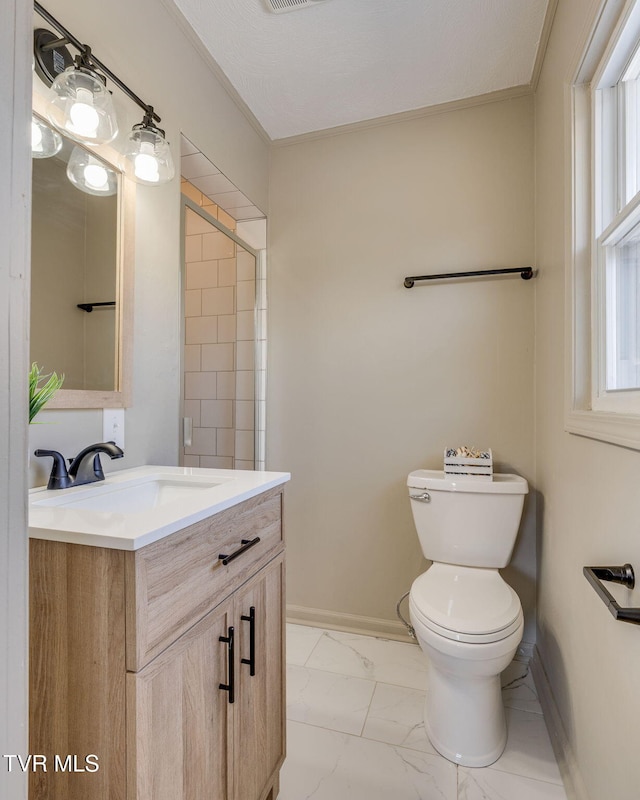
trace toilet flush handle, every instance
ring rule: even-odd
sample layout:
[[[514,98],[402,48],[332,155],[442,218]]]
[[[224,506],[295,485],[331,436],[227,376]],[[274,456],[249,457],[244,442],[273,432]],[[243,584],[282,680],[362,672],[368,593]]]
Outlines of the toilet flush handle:
[[[429,503],[431,500],[431,495],[425,491],[419,494],[410,494],[410,499],[415,500],[422,502]]]

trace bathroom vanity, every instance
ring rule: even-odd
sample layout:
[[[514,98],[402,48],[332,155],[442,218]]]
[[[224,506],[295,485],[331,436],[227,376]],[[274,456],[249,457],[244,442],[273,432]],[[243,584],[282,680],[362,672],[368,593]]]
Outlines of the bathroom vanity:
[[[116,473],[101,485],[60,491],[34,490],[30,498],[30,753],[46,756],[46,772],[41,766],[30,773],[30,800],[270,800],[277,797],[279,770],[284,759],[284,545],[282,523],[283,484],[290,478],[286,473],[148,467]]]

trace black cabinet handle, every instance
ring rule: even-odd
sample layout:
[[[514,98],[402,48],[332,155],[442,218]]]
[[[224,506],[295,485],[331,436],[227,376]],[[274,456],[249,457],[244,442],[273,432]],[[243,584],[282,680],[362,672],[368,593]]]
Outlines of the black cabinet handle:
[[[250,622],[249,637],[249,658],[242,658],[240,663],[249,665],[250,676],[255,676],[255,606],[250,606],[249,615],[241,615],[241,620]]]
[[[621,607],[601,582],[606,581],[619,583],[633,589],[635,584],[634,568],[628,563],[621,566],[583,566],[583,573],[616,620],[627,622],[634,624],[640,624],[640,608],[629,608]]]
[[[240,540],[242,546],[232,553],[228,555],[224,554],[221,554],[217,557],[222,561],[222,565],[226,565],[255,545],[260,542],[260,536],[250,540],[244,539]]]
[[[234,662],[234,627],[230,626],[228,629],[228,636],[220,636],[219,641],[227,644],[228,658],[228,684],[220,683],[218,688],[228,692],[228,703],[234,703],[235,697],[235,685]]]

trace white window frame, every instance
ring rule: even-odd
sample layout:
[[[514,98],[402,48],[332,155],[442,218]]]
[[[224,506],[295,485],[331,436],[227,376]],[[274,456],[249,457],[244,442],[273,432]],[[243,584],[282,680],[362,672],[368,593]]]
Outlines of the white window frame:
[[[606,309],[616,302],[616,292],[614,268],[615,264],[612,251],[631,231],[637,230],[640,225],[640,196],[636,196],[620,214],[616,214],[614,219],[596,240],[594,260],[593,327],[595,332],[593,357],[594,373],[592,392],[592,407],[596,410],[635,414],[640,413],[640,389],[627,389],[607,390],[606,386],[611,382],[615,371],[616,331],[607,330]]]
[[[596,94],[596,89],[621,74],[640,37],[640,0],[603,0],[596,12],[583,50],[570,74],[567,96],[567,150],[571,155],[567,165],[567,212],[566,333],[566,356],[565,428],[570,432],[640,450],[640,391],[604,391],[605,366],[604,337],[604,253],[616,237],[611,228],[601,231],[601,221],[610,216],[611,203],[617,203],[617,193],[624,184],[617,174],[606,194],[599,193],[598,171],[607,168],[598,155],[594,142],[602,133],[602,104],[618,102],[615,97]],[[626,217],[630,223],[638,210],[634,208]]]

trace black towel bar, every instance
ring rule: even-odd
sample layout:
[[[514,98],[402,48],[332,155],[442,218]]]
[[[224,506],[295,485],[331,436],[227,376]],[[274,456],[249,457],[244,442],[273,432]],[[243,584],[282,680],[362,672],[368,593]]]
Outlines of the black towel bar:
[[[94,307],[101,306],[115,306],[117,302],[113,301],[109,301],[105,302],[101,302],[85,303],[76,304],[78,308],[90,313],[92,312]]]
[[[471,277],[480,277],[490,275],[498,275],[519,273],[523,280],[530,280],[534,275],[533,267],[519,267],[517,268],[505,268],[471,271],[448,273],[419,276],[410,276],[405,278],[404,286],[411,289],[416,281],[424,281],[448,279]]]
[[[640,608],[621,607],[605,587],[602,581],[619,583],[633,589],[635,585],[635,577],[632,565],[628,563],[621,566],[583,566],[583,573],[616,620],[627,622],[634,624],[640,624]]]

